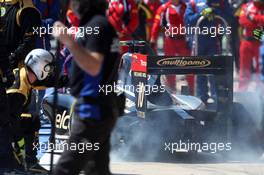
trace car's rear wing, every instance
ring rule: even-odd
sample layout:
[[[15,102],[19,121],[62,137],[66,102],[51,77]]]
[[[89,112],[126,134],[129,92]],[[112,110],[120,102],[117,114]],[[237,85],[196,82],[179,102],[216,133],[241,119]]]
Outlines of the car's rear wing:
[[[146,95],[144,89],[147,83],[147,75],[157,75],[178,74],[176,75],[185,74],[211,74],[215,75],[216,84],[218,97],[217,102],[218,106],[217,111],[231,107],[233,100],[233,57],[229,56],[170,56],[148,56],[140,54],[133,54],[132,59],[132,79],[134,86],[138,87],[139,91],[135,92],[136,100],[136,108],[138,112],[138,116],[145,117],[147,109],[147,104]]]

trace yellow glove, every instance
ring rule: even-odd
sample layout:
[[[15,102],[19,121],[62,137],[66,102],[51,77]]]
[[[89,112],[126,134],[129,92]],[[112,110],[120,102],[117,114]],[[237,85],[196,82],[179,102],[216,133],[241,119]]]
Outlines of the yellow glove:
[[[209,7],[205,8],[201,13],[201,15],[208,19],[210,21],[212,21],[214,18],[213,9]]]

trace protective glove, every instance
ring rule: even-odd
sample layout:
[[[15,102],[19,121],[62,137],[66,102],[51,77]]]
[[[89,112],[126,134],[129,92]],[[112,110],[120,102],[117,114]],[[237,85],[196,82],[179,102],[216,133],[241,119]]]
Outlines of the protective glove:
[[[12,70],[7,70],[7,71],[3,73],[2,77],[0,77],[1,78],[0,80],[0,84],[4,87],[8,89],[9,88],[12,86],[15,80],[15,78],[14,74]]]
[[[260,40],[264,39],[264,31],[259,29],[254,29],[253,32],[254,38],[258,40]]]
[[[201,13],[201,15],[208,19],[210,21],[212,21],[214,18],[213,9],[209,7],[205,8]]]

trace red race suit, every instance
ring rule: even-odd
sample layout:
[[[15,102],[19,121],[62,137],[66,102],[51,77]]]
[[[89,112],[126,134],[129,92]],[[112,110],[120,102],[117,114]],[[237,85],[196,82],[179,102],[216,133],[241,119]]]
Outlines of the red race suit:
[[[151,37],[151,41],[152,43],[156,43],[161,27],[164,34],[164,54],[170,56],[189,56],[190,54],[190,50],[188,49],[185,37],[185,33],[181,34],[180,29],[185,27],[184,26],[184,14],[186,9],[186,5],[185,3],[180,1],[178,5],[176,5],[170,0],[168,2],[164,4],[159,7],[155,16],[154,23],[152,28]],[[176,76],[174,75],[169,75],[167,76],[166,77],[166,84],[172,91],[176,91]],[[187,76],[187,80],[192,91],[194,84],[193,76]]]
[[[260,71],[259,64],[259,48],[261,44],[260,42],[256,40],[253,36],[253,30],[259,28],[259,29],[263,29],[264,25],[264,4],[260,4],[255,2],[248,2],[242,6],[242,8],[239,19],[239,22],[242,29],[242,38],[240,42],[240,63],[239,84],[239,89],[241,90],[245,90],[248,86],[248,82],[250,81],[252,69],[252,64],[254,59],[255,59],[256,65],[256,71],[258,75]]]
[[[120,41],[130,40],[133,39],[132,33],[133,34],[137,28],[139,23],[138,8],[136,2],[133,0],[109,0],[109,7],[107,11],[108,18],[110,22],[114,27],[117,31],[120,37]]]

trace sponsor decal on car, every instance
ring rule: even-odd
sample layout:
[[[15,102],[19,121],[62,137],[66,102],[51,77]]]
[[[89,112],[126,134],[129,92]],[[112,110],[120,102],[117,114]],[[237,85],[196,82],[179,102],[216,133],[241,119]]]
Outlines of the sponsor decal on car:
[[[158,61],[157,60],[157,65],[162,66],[170,66],[187,67],[206,67],[210,65],[211,65],[211,61],[206,59],[200,58],[196,59],[198,58],[193,59],[189,59],[174,57],[176,58],[165,58]]]

